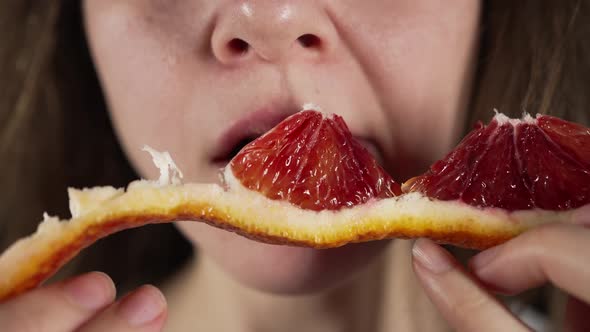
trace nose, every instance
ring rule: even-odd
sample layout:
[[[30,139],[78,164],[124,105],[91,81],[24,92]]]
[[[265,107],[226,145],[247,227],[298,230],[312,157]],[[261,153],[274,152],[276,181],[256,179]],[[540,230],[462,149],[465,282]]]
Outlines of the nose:
[[[336,33],[329,17],[313,0],[309,1],[302,0],[294,1],[247,1],[233,2],[227,7],[221,8],[213,29],[211,37],[211,45],[214,56],[222,64],[235,64],[246,59],[256,58],[271,62],[279,62],[291,58],[304,56],[317,58],[327,55],[334,46],[336,37]]]

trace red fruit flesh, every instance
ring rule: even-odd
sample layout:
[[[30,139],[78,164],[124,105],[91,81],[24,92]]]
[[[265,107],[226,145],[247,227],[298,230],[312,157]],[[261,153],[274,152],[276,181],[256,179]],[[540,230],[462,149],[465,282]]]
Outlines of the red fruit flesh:
[[[336,210],[365,203],[373,198],[378,199],[401,195],[401,187],[378,164],[371,154],[355,140],[342,118],[336,115],[328,117],[316,111],[307,110],[297,113],[286,119],[270,131],[244,147],[231,161],[230,166],[235,177],[247,188],[258,192],[271,199],[286,201],[305,209],[316,210]]]
[[[555,117],[547,116],[542,116],[537,119],[538,125],[550,139],[563,149],[565,153],[569,154],[579,161],[583,163],[586,167],[590,167],[590,130],[583,126],[575,123],[567,122]]]
[[[510,211],[537,208],[552,210],[564,210],[576,208],[590,203],[590,131],[585,127],[550,116],[539,116],[535,119],[511,120],[502,115],[497,115],[487,127],[479,123],[473,131],[467,135],[455,149],[444,158],[432,165],[428,172],[405,183],[403,188],[405,192],[420,192],[429,197],[444,200],[460,200],[473,206],[502,208]]]

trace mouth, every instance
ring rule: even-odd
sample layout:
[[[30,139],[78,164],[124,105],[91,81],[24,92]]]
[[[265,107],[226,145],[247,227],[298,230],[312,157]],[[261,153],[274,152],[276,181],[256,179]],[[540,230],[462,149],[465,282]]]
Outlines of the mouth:
[[[248,144],[253,141],[261,135],[257,135],[247,134],[244,138],[239,138],[235,144],[232,143],[228,148],[225,148],[213,158],[212,159],[212,163],[216,166],[221,168],[226,166],[230,162],[232,158],[236,155]]]
[[[273,110],[267,109],[263,109],[248,114],[240,119],[221,134],[217,142],[211,162],[216,168],[223,168],[247,145],[273,128],[286,118],[291,115],[297,112],[293,109]],[[380,165],[384,161],[382,149],[378,141],[369,135],[353,133],[356,140],[363,146],[374,156]]]
[[[211,163],[218,167],[223,167],[244,147],[274,127],[290,115],[295,113],[296,109],[282,108],[274,109],[264,108],[247,114],[228,127],[219,137],[215,148]]]

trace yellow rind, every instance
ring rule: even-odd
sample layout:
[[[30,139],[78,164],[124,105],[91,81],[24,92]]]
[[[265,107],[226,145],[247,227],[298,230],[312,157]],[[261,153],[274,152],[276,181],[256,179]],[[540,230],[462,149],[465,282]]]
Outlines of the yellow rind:
[[[81,250],[103,237],[123,229],[137,227],[145,224],[188,220],[199,221],[235,232],[253,239],[269,243],[322,248],[332,248],[351,243],[393,238],[406,238],[427,237],[440,242],[468,248],[483,249],[503,242],[534,226],[550,222],[569,222],[572,211],[558,212],[535,210],[509,213],[498,209],[479,209],[455,202],[447,202],[431,200],[416,193],[378,201],[336,211],[319,211],[303,210],[285,202],[274,201],[236,184],[229,175],[229,190],[215,184],[160,185],[147,181],[132,182],[126,192],[108,187],[70,191],[71,204],[76,206],[76,218],[62,221],[48,217],[41,223],[36,233],[15,243],[0,256],[0,302],[37,286],[53,274]]]

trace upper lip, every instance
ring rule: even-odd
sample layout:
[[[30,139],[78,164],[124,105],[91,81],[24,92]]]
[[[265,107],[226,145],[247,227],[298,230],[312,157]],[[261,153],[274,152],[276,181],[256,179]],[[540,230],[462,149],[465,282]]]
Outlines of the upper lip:
[[[257,138],[274,127],[288,116],[296,112],[296,108],[280,107],[266,107],[246,114],[222,132],[217,141],[212,160],[213,163],[222,164],[229,162],[234,155],[238,153],[243,146]]]
[[[253,112],[249,112],[232,124],[218,136],[212,159],[212,163],[224,166],[227,163],[246,145],[274,127],[289,116],[297,112],[295,107],[270,107],[259,109]],[[362,145],[381,163],[383,155],[382,148],[377,140],[370,135],[358,135],[353,135],[357,141]]]

